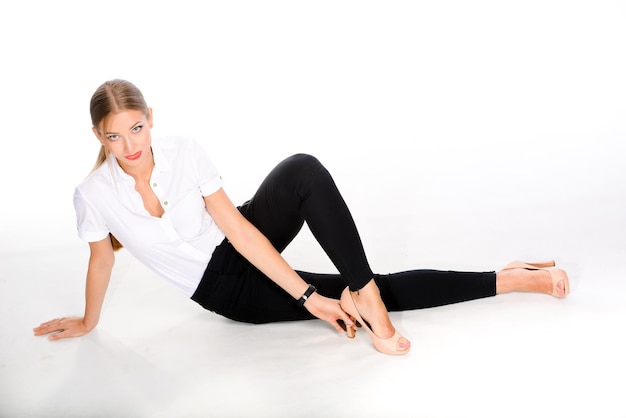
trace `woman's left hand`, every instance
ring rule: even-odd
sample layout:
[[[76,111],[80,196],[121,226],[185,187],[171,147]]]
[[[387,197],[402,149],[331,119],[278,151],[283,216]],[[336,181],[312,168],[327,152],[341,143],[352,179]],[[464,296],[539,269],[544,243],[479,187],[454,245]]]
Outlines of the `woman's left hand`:
[[[342,309],[338,300],[325,297],[316,292],[314,292],[307,300],[303,306],[312,314],[318,318],[327,322],[340,332],[347,332],[349,337],[352,337],[356,331],[355,321]],[[346,329],[343,328],[338,321],[342,321],[345,325]]]

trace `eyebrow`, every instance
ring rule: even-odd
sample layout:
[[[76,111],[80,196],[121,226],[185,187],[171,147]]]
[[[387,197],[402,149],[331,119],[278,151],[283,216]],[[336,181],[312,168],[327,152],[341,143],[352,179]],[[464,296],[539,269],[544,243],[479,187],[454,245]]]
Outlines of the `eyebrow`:
[[[129,128],[129,131],[133,129],[139,124],[143,123],[145,121],[139,120],[141,121],[138,121]],[[106,134],[104,135],[112,135],[112,134],[116,135],[119,133],[115,132],[108,131],[104,133]]]

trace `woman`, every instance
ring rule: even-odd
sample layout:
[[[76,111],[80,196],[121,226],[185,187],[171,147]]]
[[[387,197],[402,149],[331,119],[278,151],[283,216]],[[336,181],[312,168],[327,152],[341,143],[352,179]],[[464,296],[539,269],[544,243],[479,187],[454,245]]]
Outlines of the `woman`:
[[[103,301],[114,263],[114,252],[123,245],[137,258],[174,286],[205,308],[237,321],[260,323],[320,318],[352,338],[358,326],[363,326],[380,352],[395,355],[407,354],[411,342],[397,333],[390,320],[388,311],[424,308],[480,298],[511,291],[534,291],[564,297],[569,291],[568,276],[551,262],[530,264],[514,262],[498,272],[461,272],[416,270],[384,275],[373,274],[369,266],[354,221],[330,174],[315,157],[300,154],[284,159],[266,178],[254,196],[240,207],[235,207],[223,189],[221,178],[206,153],[193,139],[173,137],[151,140],[152,113],[139,89],[126,80],[111,80],[102,84],[92,96],[90,108],[94,134],[102,145],[95,169],[76,189],[74,198],[79,237],[89,243],[90,253],[87,275],[85,312],[83,318],[65,317],[46,322],[34,329],[35,335],[51,334],[51,340],[84,335],[97,326]],[[340,274],[317,274],[293,270],[280,254],[298,233],[305,221],[338,270]]]

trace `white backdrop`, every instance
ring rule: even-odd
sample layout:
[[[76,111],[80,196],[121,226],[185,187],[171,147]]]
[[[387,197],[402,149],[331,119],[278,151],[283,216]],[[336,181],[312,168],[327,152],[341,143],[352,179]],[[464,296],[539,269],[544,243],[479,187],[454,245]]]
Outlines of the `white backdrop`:
[[[623,380],[624,322],[622,265],[626,249],[626,111],[626,4],[622,1],[314,1],[38,1],[4,2],[0,8],[0,121],[2,140],[0,171],[0,315],[3,332],[0,342],[0,412],[40,411],[52,416],[121,409],[134,416],[177,416],[170,411],[211,409],[218,416],[234,416],[249,407],[274,418],[278,411],[333,411],[332,416],[392,416],[386,405],[395,395],[396,411],[412,411],[416,392],[421,392],[420,405],[433,416],[494,416],[624,416],[618,382]],[[566,301],[555,301],[517,294],[472,304],[393,315],[394,323],[415,341],[411,355],[397,362],[377,355],[364,340],[349,346],[316,324],[248,327],[216,319],[147,281],[150,274],[121,252],[107,298],[105,322],[87,337],[53,344],[31,336],[30,327],[55,316],[81,312],[87,246],[76,238],[72,193],[94,163],[99,145],[91,132],[88,105],[92,93],[104,80],[120,77],[139,85],[155,113],[154,135],[189,134],[205,145],[223,175],[227,192],[236,203],[248,199],[270,167],[295,151],[317,155],[332,172],[354,214],[374,270],[381,273],[408,268],[496,269],[512,259],[555,259],[570,272],[573,293]],[[305,230],[284,255],[297,268],[327,271],[333,268]],[[388,384],[416,375],[408,387]],[[153,387],[161,396],[139,396]],[[240,392],[257,403],[241,403]],[[534,399],[519,399],[532,388]],[[379,394],[371,397],[362,384]],[[66,396],[81,387],[80,396]]]
[[[619,1],[435,2],[278,1],[218,2],[108,2],[103,6],[83,2],[44,2],[3,4],[1,18],[3,88],[1,98],[3,161],[0,167],[3,194],[1,255],[36,246],[76,244],[72,203],[73,188],[91,169],[99,146],[90,130],[88,100],[102,81],[121,76],[140,86],[155,114],[155,134],[191,134],[204,144],[224,175],[226,189],[236,203],[248,198],[267,171],[282,158],[297,151],[315,154],[330,168],[353,211],[374,266],[380,271],[425,264],[433,267],[490,266],[518,257],[559,257],[582,262],[625,247],[626,171],[623,158],[625,148],[626,72],[626,5]],[[298,267],[330,267],[315,247],[297,243],[287,252],[296,253]]]

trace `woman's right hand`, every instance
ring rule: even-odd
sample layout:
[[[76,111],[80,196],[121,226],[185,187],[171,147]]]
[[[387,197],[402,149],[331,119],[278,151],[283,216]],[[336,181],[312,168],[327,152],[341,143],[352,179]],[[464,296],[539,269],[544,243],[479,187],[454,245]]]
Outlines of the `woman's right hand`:
[[[80,317],[67,317],[63,318],[59,318],[43,323],[39,326],[33,329],[35,336],[40,336],[50,334],[53,334],[48,337],[49,340],[57,340],[65,338],[76,337],[82,336],[90,332],[95,327],[90,327],[85,324],[84,318]]]
[[[323,296],[316,292],[315,292],[304,302],[304,307],[313,315],[331,324],[337,331],[347,333],[348,337],[353,338],[356,331],[355,321],[342,309],[338,300]],[[341,326],[339,320],[344,324],[345,328]]]

